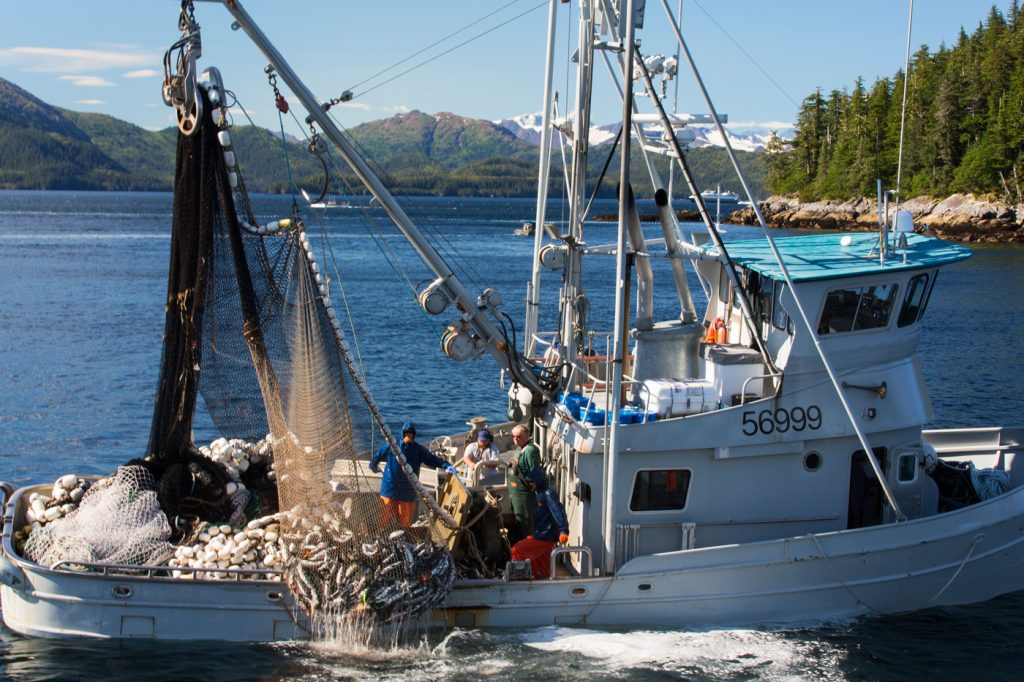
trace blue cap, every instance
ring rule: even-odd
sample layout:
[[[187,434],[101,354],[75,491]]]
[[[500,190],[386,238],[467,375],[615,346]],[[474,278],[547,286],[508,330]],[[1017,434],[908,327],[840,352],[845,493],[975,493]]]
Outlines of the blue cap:
[[[416,434],[416,426],[414,422],[408,421],[403,424],[402,429],[402,434],[411,433],[414,435]]]
[[[477,440],[485,440],[489,442],[493,441],[493,437],[489,430],[485,429],[480,429],[477,435]]]

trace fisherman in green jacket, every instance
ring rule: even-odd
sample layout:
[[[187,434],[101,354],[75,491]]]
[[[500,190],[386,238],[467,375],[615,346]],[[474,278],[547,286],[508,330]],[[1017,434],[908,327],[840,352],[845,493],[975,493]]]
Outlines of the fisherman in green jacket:
[[[533,516],[537,504],[535,494],[528,483],[534,472],[542,472],[539,448],[531,442],[528,427],[518,424],[512,431],[513,441],[517,448],[512,464],[513,475],[509,481],[509,500],[516,519],[521,538],[527,538],[533,531]]]

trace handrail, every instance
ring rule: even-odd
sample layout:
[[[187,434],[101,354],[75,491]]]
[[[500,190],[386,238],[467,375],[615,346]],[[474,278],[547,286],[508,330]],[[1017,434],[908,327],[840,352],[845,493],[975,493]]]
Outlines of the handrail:
[[[240,581],[242,575],[250,575],[254,574],[270,576],[284,575],[282,571],[274,569],[211,568],[207,567],[182,567],[146,565],[118,564],[106,564],[102,563],[72,560],[62,560],[47,568],[54,570],[60,570],[77,573],[82,573],[70,567],[78,566],[96,570],[102,575],[110,577],[112,571],[129,571],[137,573],[144,572],[146,578],[166,577],[173,579],[169,576],[158,576],[153,573],[168,573],[175,571],[186,573],[217,573],[232,576],[235,581]],[[125,576],[117,573],[117,577],[144,577],[142,576]]]
[[[752,380],[761,380],[773,377],[781,377],[783,372],[769,372],[764,374],[748,377],[741,386],[740,399],[740,406],[745,405],[746,392],[747,386]],[[776,387],[773,392],[777,392],[779,387]],[[763,393],[763,384],[762,386],[762,395]]]
[[[494,466],[489,466],[482,461],[477,463],[476,464],[473,469],[471,478],[472,482],[471,485],[475,487],[479,485],[479,481],[481,477],[481,469],[505,470],[505,477],[507,483],[507,471],[510,463],[499,460]]]
[[[552,581],[558,579],[555,574],[555,563],[558,556],[565,554],[579,553],[586,556],[587,560],[587,571],[583,573],[583,577],[592,577],[593,571],[593,557],[592,552],[588,546],[557,546],[551,551],[550,558],[550,569],[548,580]]]

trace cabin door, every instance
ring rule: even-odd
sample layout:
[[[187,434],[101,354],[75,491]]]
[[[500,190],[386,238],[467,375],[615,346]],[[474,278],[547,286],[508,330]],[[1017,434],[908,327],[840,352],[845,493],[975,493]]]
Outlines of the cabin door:
[[[884,492],[881,484],[875,475],[867,456],[862,449],[852,453],[850,464],[850,474],[847,529],[852,529],[882,524],[883,516]],[[883,473],[887,470],[887,448],[873,448],[875,456]]]

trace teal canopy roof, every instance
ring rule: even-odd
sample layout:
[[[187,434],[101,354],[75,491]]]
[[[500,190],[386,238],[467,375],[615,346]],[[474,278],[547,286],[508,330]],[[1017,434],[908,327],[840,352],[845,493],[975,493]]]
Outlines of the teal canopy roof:
[[[783,257],[793,282],[810,281],[921,269],[950,264],[970,258],[971,252],[967,248],[932,237],[914,233],[907,235],[908,247],[886,257],[884,264],[879,263],[878,233],[847,233],[843,234],[818,234],[776,238],[775,243]],[[725,242],[731,260],[738,264],[775,280],[784,280],[782,272],[765,238]],[[710,242],[703,247],[708,254],[717,255],[718,249]],[[845,239],[850,240],[847,246],[840,242]]]

